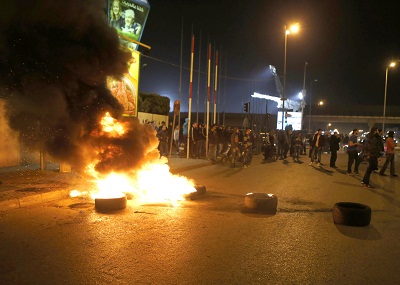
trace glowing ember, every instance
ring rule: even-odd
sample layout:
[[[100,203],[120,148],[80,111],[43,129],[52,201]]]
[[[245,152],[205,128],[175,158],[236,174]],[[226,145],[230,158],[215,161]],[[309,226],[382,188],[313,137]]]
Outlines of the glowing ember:
[[[117,172],[113,172],[106,175],[98,173],[95,169],[97,161],[93,163],[86,168],[86,172],[92,176],[97,188],[86,192],[80,192],[76,190],[71,191],[70,196],[75,197],[89,194],[92,199],[101,198],[116,198],[125,196],[130,194],[134,199],[140,203],[146,203],[173,202],[185,200],[185,196],[196,191],[194,182],[182,176],[174,175],[170,173],[166,158],[162,157],[161,159],[151,160],[142,165],[136,170],[123,173]],[[113,118],[108,113],[101,119],[102,130],[107,136],[116,137],[122,136],[125,132],[124,125]]]

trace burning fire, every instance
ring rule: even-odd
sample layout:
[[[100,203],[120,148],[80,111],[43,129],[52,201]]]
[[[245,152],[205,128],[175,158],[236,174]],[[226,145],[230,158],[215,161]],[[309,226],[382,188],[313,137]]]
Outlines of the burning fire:
[[[145,162],[138,170],[123,172],[112,172],[105,175],[100,173],[95,170],[95,162],[86,167],[86,172],[92,176],[96,186],[95,188],[85,192],[74,190],[70,192],[70,196],[73,197],[88,195],[93,199],[100,198],[117,198],[127,195],[131,196],[140,203],[173,202],[184,200],[186,195],[197,191],[194,187],[194,182],[185,177],[171,174],[165,156],[160,159]],[[124,135],[126,131],[124,124],[111,117],[109,113],[105,113],[107,114],[101,119],[102,131],[105,135],[113,137],[119,137]]]

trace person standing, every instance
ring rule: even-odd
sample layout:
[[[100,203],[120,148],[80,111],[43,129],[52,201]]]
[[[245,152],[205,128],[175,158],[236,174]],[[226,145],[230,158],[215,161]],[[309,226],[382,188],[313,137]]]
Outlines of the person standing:
[[[294,139],[293,144],[295,149],[294,152],[293,160],[297,160],[297,162],[300,162],[299,157],[301,152],[303,148],[303,140],[302,136],[300,132],[298,132],[296,137]]]
[[[236,165],[236,160],[239,153],[239,129],[236,127],[234,127],[233,132],[231,135],[231,157],[231,166],[233,169]]]
[[[312,142],[312,146],[313,146],[312,150],[310,166],[312,165],[314,161],[314,158],[316,155],[317,163],[318,168],[321,164],[321,160],[322,150],[325,143],[325,140],[323,135],[322,134],[322,129],[318,129],[317,133],[314,136]]]
[[[177,154],[179,151],[179,145],[180,131],[180,127],[181,126],[177,125],[176,126],[173,133],[173,139],[174,145],[176,149]]]
[[[363,187],[368,188],[376,188],[370,184],[370,176],[373,170],[377,169],[378,160],[380,152],[380,147],[379,142],[377,137],[377,133],[378,131],[376,127],[372,127],[364,143],[364,152],[367,157],[368,161],[368,167],[366,172],[363,178],[361,183]]]
[[[247,128],[243,137],[244,154],[243,161],[243,167],[246,168],[250,167],[250,164],[252,160],[253,138],[252,140],[251,131],[251,129]]]
[[[168,133],[167,128],[165,125],[160,129],[162,130],[158,131],[157,136],[159,140],[159,145],[160,157],[163,156],[167,157],[168,155]]]
[[[337,168],[336,164],[337,156],[337,152],[340,148],[339,144],[340,142],[340,138],[338,132],[335,131],[333,136],[331,136],[330,141],[330,150],[331,154],[330,161],[330,167],[335,168]]]
[[[384,164],[379,173],[382,176],[386,176],[385,171],[390,162],[390,176],[395,177],[399,175],[395,174],[395,162],[394,160],[395,154],[394,150],[396,145],[393,138],[394,137],[394,133],[393,131],[389,131],[388,136],[386,140],[386,160]]]
[[[217,126],[215,125],[216,124],[212,125],[211,129],[209,129],[208,138],[209,147],[208,150],[208,159],[212,161],[214,163],[216,160],[216,155],[218,140]]]
[[[189,144],[191,156],[191,158],[198,158],[198,142],[199,136],[198,123],[194,121],[190,129],[189,138]]]
[[[347,173],[348,175],[352,174],[352,167],[353,163],[355,163],[354,174],[359,174],[358,170],[359,164],[360,166],[361,161],[358,154],[358,149],[360,145],[361,147],[361,143],[358,142],[358,136],[357,138],[358,133],[358,129],[353,129],[352,133],[349,139],[347,150],[348,158],[348,164]]]

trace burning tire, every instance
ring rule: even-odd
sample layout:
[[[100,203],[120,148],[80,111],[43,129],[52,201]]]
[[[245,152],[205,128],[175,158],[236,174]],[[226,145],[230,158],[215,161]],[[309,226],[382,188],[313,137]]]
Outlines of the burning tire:
[[[205,195],[206,191],[206,187],[203,185],[196,185],[194,186],[198,195]]]
[[[359,227],[366,226],[370,224],[371,216],[371,209],[369,206],[362,204],[350,202],[339,202],[334,204],[333,211],[333,219],[335,224]]]
[[[249,209],[255,210],[266,211],[272,211],[276,210],[278,201],[277,197],[273,194],[259,193],[247,193],[245,197],[245,207]]]
[[[198,185],[198,184],[193,187],[196,189],[196,192],[193,192],[189,194],[185,195],[185,199],[190,200],[195,200],[198,196],[203,195],[205,195],[206,191],[206,187],[202,185]]]
[[[107,212],[121,210],[126,208],[127,201],[127,197],[125,196],[121,196],[123,197],[109,198],[96,198],[95,201],[95,209],[100,212]]]

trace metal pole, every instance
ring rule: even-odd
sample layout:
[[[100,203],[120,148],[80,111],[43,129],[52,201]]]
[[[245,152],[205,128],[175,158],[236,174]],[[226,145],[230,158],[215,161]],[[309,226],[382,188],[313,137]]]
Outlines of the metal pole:
[[[387,87],[388,71],[389,67],[386,68],[385,84],[384,101],[383,117],[382,130],[385,135],[385,119],[386,107],[386,103]]]
[[[306,95],[306,71],[308,63],[309,62],[305,62],[304,71],[304,75],[303,86],[302,95],[301,110],[302,114],[301,121],[301,129],[303,129],[304,113],[305,100],[304,99]]]
[[[287,46],[287,28],[285,24],[285,29],[284,48],[284,72],[283,85],[282,110],[282,130],[284,130],[284,126],[285,110],[286,91],[286,64]]]
[[[312,102],[311,97],[313,90],[313,83],[319,81],[315,79],[311,81],[311,87],[309,99],[309,105],[310,105],[309,109],[309,113],[308,128],[309,133],[311,133],[311,124],[310,126],[311,120],[311,110]]]

